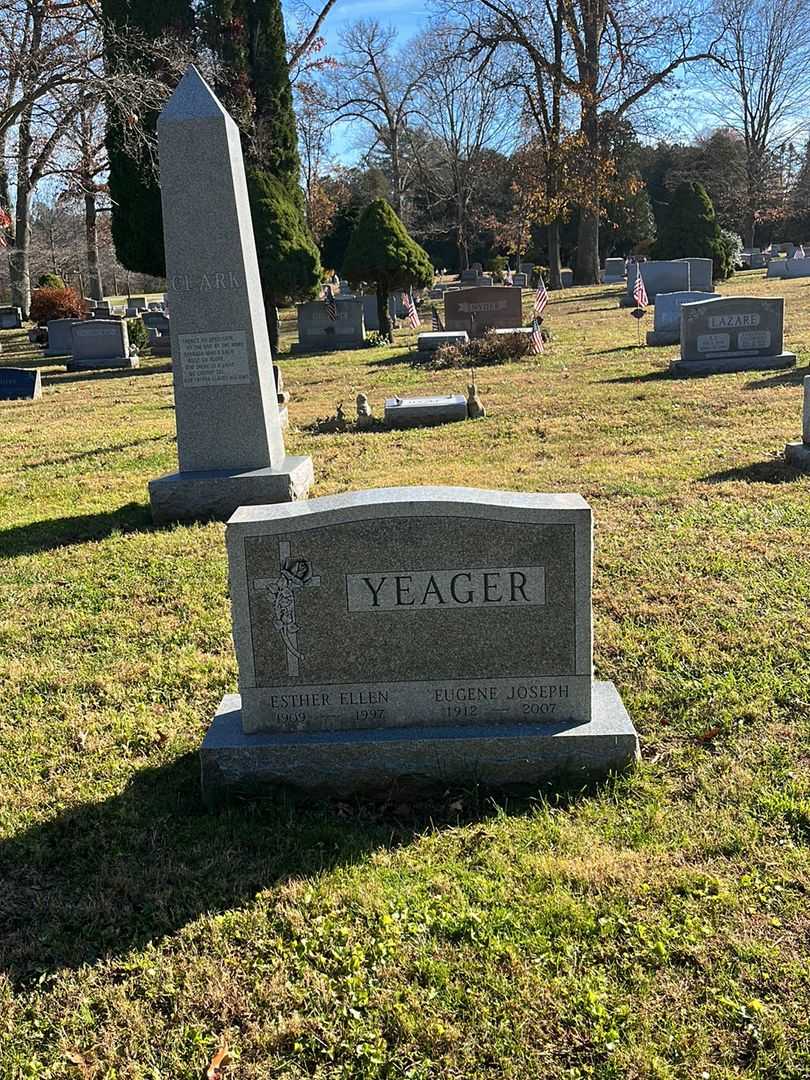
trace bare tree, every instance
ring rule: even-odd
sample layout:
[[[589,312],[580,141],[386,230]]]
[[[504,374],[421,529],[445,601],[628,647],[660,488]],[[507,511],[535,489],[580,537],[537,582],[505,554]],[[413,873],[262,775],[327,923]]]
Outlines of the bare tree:
[[[708,74],[707,86],[714,105],[714,113],[725,127],[736,131],[745,143],[746,186],[745,231],[747,240],[753,245],[759,215],[768,211],[770,181],[778,179],[777,158],[780,151],[806,133],[810,124],[807,102],[810,92],[810,40],[807,36],[807,22],[810,12],[809,0],[717,0],[714,16],[717,35],[722,34],[717,49],[717,63]]]
[[[1,0],[0,9],[0,142],[4,165],[0,177],[0,210],[14,206],[13,220],[5,229],[12,302],[27,313],[30,301],[29,258],[32,196],[38,184],[50,171],[65,135],[80,116],[93,115],[100,106],[106,113],[124,117],[127,132],[133,146],[148,145],[148,137],[139,117],[161,106],[168,96],[170,88],[159,79],[144,75],[141,63],[105,63],[105,45],[119,37],[113,28],[104,26],[97,8],[80,0]],[[174,74],[185,64],[187,53],[174,42],[149,40],[133,31],[126,32],[131,54],[141,58],[160,54],[164,71]]]
[[[418,87],[425,74],[425,70],[417,55],[398,53],[395,49],[396,31],[373,20],[361,20],[351,25],[342,35],[342,49],[334,79],[333,98],[333,122],[358,122],[370,129],[371,138],[367,154],[382,152],[390,170],[392,203],[398,214],[402,217],[404,197],[411,177],[407,164],[407,132]]]
[[[569,95],[577,102],[583,162],[580,169],[591,173],[593,196],[580,209],[575,279],[582,284],[598,283],[599,259],[598,248],[601,174],[604,164],[600,117],[607,115],[618,118],[634,110],[645,97],[661,86],[683,65],[711,57],[711,47],[696,45],[696,12],[689,1],[665,0],[639,17],[639,8],[625,0],[460,0],[450,0],[453,12],[465,22],[472,50],[485,57],[504,45],[523,52],[534,78],[538,123],[548,141],[551,164],[550,176],[554,177],[553,157],[564,135],[554,107],[563,103],[563,95]]]
[[[306,2],[299,2],[294,9],[296,28],[288,42],[288,60],[291,80],[294,84],[311,66],[313,56],[319,52],[323,42],[321,35],[323,25],[329,13],[335,5],[336,0],[328,0],[314,8]],[[321,66],[322,62],[315,60],[315,66]]]
[[[419,119],[429,137],[428,152],[413,155],[420,170],[421,188],[434,199],[452,208],[460,271],[469,267],[469,234],[473,221],[476,196],[489,181],[482,164],[488,151],[500,149],[508,142],[512,129],[510,110],[491,66],[480,72],[460,58],[458,36],[452,27],[434,27],[409,47],[418,69],[424,72],[414,95],[414,116]]]

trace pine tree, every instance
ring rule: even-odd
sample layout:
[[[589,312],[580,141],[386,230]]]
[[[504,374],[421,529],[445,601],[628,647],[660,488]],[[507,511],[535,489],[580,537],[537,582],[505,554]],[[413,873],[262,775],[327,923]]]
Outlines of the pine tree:
[[[411,238],[390,204],[385,199],[377,199],[363,212],[353,233],[343,263],[343,271],[351,284],[356,285],[363,281],[370,281],[376,284],[378,314],[381,334],[392,341],[392,333],[388,310],[389,295],[392,290],[429,285],[433,278],[433,267],[427,252]]]
[[[667,212],[661,216],[658,238],[651,251],[652,257],[656,259],[709,258],[713,260],[714,277],[721,281],[729,276],[732,270],[727,247],[723,241],[712,203],[703,185],[697,182],[683,182],[676,188]]]
[[[321,282],[320,257],[306,226],[294,110],[286,56],[286,41],[280,0],[210,0],[200,13],[204,36],[223,66],[216,89],[242,131],[251,198],[251,209],[272,348],[278,349],[277,304],[311,297]]]
[[[130,271],[158,276],[165,275],[165,262],[159,182],[145,158],[132,156],[131,150],[125,146],[124,132],[118,124],[110,121],[107,128],[106,140],[109,163],[109,191],[112,204],[111,229],[118,260]],[[103,17],[123,33],[128,26],[142,31],[152,39],[170,31],[182,36],[189,34],[193,25],[192,5],[188,0],[101,0]],[[158,112],[151,112],[140,119],[148,132],[155,134]],[[107,53],[111,60],[114,47],[108,43]],[[137,62],[144,63],[143,56]]]

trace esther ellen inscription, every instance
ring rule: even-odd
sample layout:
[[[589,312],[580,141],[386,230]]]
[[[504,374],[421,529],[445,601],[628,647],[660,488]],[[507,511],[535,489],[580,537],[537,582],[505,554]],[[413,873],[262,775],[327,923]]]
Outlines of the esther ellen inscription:
[[[192,388],[248,384],[251,380],[246,331],[227,331],[214,333],[178,334],[181,375],[184,388]]]
[[[591,705],[591,510],[579,496],[522,495],[439,488],[377,490],[315,500],[299,512],[293,507],[242,507],[228,524],[230,581],[245,731],[307,731],[478,723],[536,722],[540,717],[566,723],[589,722]]]

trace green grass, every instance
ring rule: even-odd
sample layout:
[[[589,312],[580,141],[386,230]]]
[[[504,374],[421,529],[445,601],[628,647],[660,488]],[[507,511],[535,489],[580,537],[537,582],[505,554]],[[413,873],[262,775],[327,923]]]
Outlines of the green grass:
[[[138,372],[69,374],[38,359],[17,331],[3,333],[1,363],[39,365],[45,385],[41,402],[0,404],[0,1077],[198,1080],[223,1041],[231,1052],[228,1078],[344,1078],[805,1078],[809,1076],[810,706],[810,481],[783,463],[783,445],[801,432],[801,380],[810,358],[810,286],[741,274],[724,292],[787,296],[787,345],[801,356],[798,370],[674,381],[665,372],[672,349],[638,348],[634,320],[616,305],[618,288],[576,289],[554,297],[547,313],[555,344],[537,361],[478,370],[486,421],[404,432],[317,434],[316,421],[366,391],[377,413],[391,392],[464,391],[464,372],[415,370],[406,360],[415,336],[403,331],[392,348],[282,359],[293,425],[287,447],[315,459],[316,495],[387,484],[433,483],[583,493],[595,513],[595,653],[597,676],[615,680],[640,733],[645,761],[634,774],[590,790],[497,805],[474,792],[450,791],[431,803],[303,805],[273,799],[206,814],[200,803],[195,753],[222,693],[235,688],[222,525],[152,529],[145,484],[175,466],[171,377],[166,361],[146,359]]]

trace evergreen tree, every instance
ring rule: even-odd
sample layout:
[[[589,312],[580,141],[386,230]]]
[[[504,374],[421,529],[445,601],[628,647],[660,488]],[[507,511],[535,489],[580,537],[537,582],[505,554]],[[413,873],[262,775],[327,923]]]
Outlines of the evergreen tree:
[[[222,64],[217,91],[241,129],[251,196],[251,211],[272,348],[278,349],[277,304],[312,296],[321,282],[320,258],[306,224],[294,110],[286,56],[286,43],[281,0],[208,0],[200,13],[204,37]]]
[[[159,182],[149,163],[143,156],[136,158],[125,144],[124,133],[118,123],[110,121],[107,128],[106,141],[109,164],[109,191],[112,204],[111,229],[118,260],[130,271],[157,276],[165,275],[165,259]],[[123,32],[130,26],[153,38],[172,32],[182,37],[190,34],[193,24],[191,0],[101,0],[102,15],[115,27]],[[140,118],[146,130],[154,134],[157,122],[157,111]],[[107,56],[116,60],[113,51],[118,45],[108,43]],[[142,65],[144,57],[134,58]]]
[[[353,233],[343,263],[343,272],[352,284],[357,285],[364,280],[376,283],[378,316],[381,334],[392,341],[392,333],[388,310],[389,295],[392,290],[429,285],[433,278],[433,266],[426,251],[412,239],[389,203],[383,199],[377,199],[368,206],[361,216]]]
[[[247,178],[258,253],[261,278],[271,346],[274,352],[278,351],[279,335],[278,305],[289,299],[303,300],[316,297],[321,274],[319,254],[298,210],[282,181],[262,170],[249,170]]]
[[[712,258],[715,279],[724,280],[733,271],[727,244],[723,241],[712,203],[704,187],[699,182],[684,182],[678,186],[673,195],[667,212],[660,221],[658,238],[651,250],[653,259]]]
[[[339,208],[334,215],[329,230],[322,239],[321,250],[323,265],[341,274],[345,255],[352,235],[359,219],[360,211],[353,206],[345,206]]]

